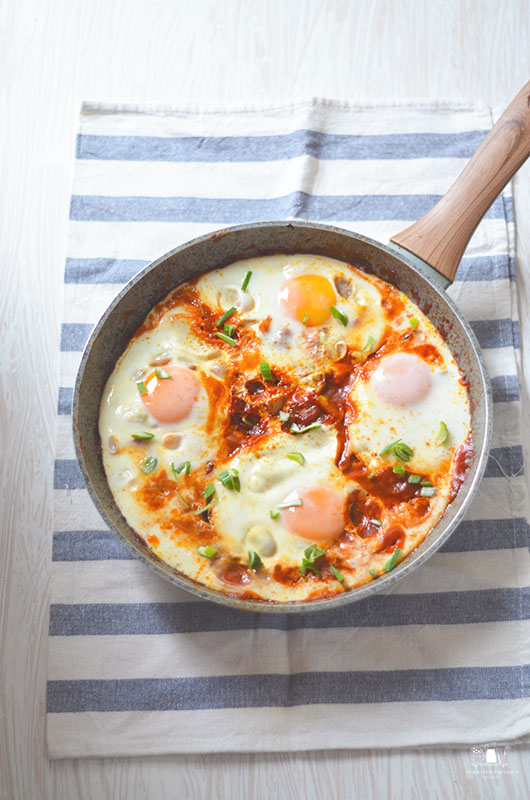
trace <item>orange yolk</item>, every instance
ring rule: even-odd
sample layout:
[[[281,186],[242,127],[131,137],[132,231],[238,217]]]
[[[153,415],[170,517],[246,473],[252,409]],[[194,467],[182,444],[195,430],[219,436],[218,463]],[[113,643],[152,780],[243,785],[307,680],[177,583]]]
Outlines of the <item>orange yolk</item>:
[[[339,494],[328,488],[321,486],[304,487],[288,496],[284,502],[296,499],[302,500],[302,505],[285,508],[281,510],[281,517],[283,525],[294,535],[316,542],[322,542],[337,537],[344,529],[344,511],[345,501]]]
[[[333,287],[327,279],[319,275],[311,274],[305,274],[288,279],[284,284],[279,295],[279,303],[284,312],[290,317],[309,326],[315,326],[323,324],[329,319],[331,306],[336,302],[336,296]]]
[[[383,358],[371,378],[371,382],[379,398],[393,406],[404,407],[415,406],[424,400],[431,388],[432,382],[431,373],[428,366],[416,355],[404,353],[399,353]]]
[[[154,370],[144,381],[148,393],[140,395],[142,402],[151,415],[158,421],[162,423],[175,423],[187,417],[191,411],[200,391],[200,382],[194,372],[185,367],[175,366],[169,366],[164,369],[172,377],[163,379],[157,378]]]

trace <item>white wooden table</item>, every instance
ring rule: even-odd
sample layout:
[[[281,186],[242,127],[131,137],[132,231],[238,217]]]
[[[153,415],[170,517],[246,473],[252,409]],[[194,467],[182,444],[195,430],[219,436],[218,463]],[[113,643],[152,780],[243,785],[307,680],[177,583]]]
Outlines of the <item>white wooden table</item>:
[[[530,747],[510,750],[504,776],[472,775],[471,752],[443,750],[339,752],[47,762],[45,754],[44,729],[47,598],[51,554],[51,491],[62,279],[76,118],[81,99],[179,104],[260,104],[316,95],[344,99],[421,97],[483,99],[495,105],[506,103],[530,77],[530,6],[525,0],[231,0],[0,0],[0,251],[1,395],[0,400],[2,523],[0,546],[0,800],[182,798],[264,799],[327,798],[530,798]],[[530,299],[530,169],[527,164],[516,181],[515,201],[523,339],[528,339]]]

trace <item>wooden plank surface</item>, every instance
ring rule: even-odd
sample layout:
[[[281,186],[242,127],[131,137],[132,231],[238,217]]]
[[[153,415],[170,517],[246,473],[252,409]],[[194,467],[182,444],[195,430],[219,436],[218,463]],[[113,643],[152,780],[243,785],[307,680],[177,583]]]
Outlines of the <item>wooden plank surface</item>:
[[[2,392],[0,396],[2,531],[0,547],[0,800],[122,800],[175,798],[274,799],[317,798],[462,798],[530,798],[528,746],[510,750],[504,775],[473,775],[471,752],[448,750],[334,752],[47,762],[44,747],[44,723],[47,599],[50,567],[51,487],[63,265],[77,112],[82,99],[179,104],[247,105],[320,95],[344,100],[416,97],[476,99],[504,105],[527,80],[530,62],[530,17],[528,0],[269,0],[260,3],[250,0],[4,0],[0,4],[0,228]],[[517,179],[515,202],[523,340],[530,341],[530,168],[525,166]]]

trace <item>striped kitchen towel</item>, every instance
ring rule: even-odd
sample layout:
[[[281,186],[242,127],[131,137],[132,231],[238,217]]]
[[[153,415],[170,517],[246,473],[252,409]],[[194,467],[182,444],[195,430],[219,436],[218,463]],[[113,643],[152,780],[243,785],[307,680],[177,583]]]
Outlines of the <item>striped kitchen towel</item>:
[[[520,406],[516,362],[518,331],[512,251],[513,217],[510,191],[495,201],[472,240],[450,292],[478,335],[492,381],[495,411],[493,445],[485,477],[469,515],[439,553],[392,590],[336,610],[297,615],[264,615],[240,612],[197,599],[161,579],[128,552],[104,526],[85,489],[74,457],[69,404],[82,349],[93,325],[122,285],[148,262],[185,241],[225,225],[265,219],[300,218],[331,223],[384,241],[428,210],[445,191],[493,123],[487,106],[410,103],[379,105],[311,101],[278,108],[217,111],[84,105],[78,138],[66,268],[54,489],[53,578],[50,616],[47,715],[48,746],[51,757],[144,755],[158,753],[459,745],[523,739],[529,734],[530,565],[519,415]]]

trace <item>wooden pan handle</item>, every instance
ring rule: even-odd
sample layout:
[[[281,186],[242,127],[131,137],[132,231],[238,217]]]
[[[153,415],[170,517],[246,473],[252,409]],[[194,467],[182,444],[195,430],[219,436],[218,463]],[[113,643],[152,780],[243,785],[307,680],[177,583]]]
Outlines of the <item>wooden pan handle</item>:
[[[414,224],[392,237],[391,241],[414,254],[430,265],[452,282],[464,251],[478,224],[497,196],[530,154],[530,81],[519,92],[490,131],[459,176],[446,193],[434,207]]]

